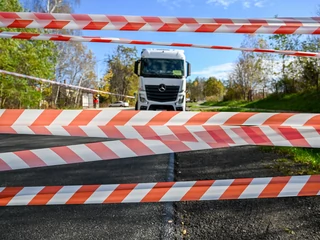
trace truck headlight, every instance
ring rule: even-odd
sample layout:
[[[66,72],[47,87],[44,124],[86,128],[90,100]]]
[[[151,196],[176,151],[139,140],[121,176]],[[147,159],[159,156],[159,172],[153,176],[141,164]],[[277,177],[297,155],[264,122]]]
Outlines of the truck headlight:
[[[145,103],[146,101],[145,97],[143,95],[139,95],[139,99],[141,103]]]
[[[179,104],[182,104],[184,101],[184,95],[180,95],[178,101]]]

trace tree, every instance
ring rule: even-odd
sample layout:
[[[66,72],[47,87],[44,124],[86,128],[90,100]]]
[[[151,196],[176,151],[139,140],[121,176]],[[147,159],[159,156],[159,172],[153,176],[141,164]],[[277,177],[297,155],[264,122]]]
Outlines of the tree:
[[[276,70],[275,74],[280,82],[279,85],[282,85],[284,93],[291,93],[296,92],[297,88],[295,84],[295,80],[299,75],[299,71],[297,71],[297,58],[292,57],[285,55],[275,55]],[[279,50],[291,50],[296,49],[300,44],[299,39],[301,35],[296,35],[276,34],[269,38],[270,42],[270,46],[274,49]]]
[[[204,89],[205,84],[206,80],[206,78],[203,78],[197,77],[192,81],[187,82],[187,88],[188,94],[191,100],[193,101],[197,101],[202,100],[205,98]]]
[[[79,0],[26,0],[25,2],[25,6],[33,11],[38,12],[45,12],[50,13],[59,12],[63,12],[67,13],[69,12],[73,12],[73,8],[79,5],[81,1]]]
[[[108,56],[105,62],[106,64],[106,70],[104,79],[109,81],[103,85],[108,85],[109,91],[113,93],[124,95],[133,95],[138,89],[138,77],[134,73],[134,61],[137,60],[137,48],[124,47],[123,45],[119,45],[113,54]],[[116,98],[118,100],[124,100],[124,97],[118,96]]]
[[[51,79],[54,77],[54,69],[56,62],[55,46],[54,43],[47,41],[46,42],[9,39],[3,39],[0,43],[0,69]],[[47,93],[42,91],[42,87],[46,85],[41,85],[37,82],[9,76],[2,75],[0,79],[0,107],[38,107],[43,94]],[[24,10],[18,0],[9,0],[7,1],[0,1],[0,11],[22,12]],[[22,31],[19,29],[0,29],[6,31]],[[27,32],[36,32],[32,29],[23,29]]]
[[[300,66],[301,76],[300,81],[301,79],[300,85],[301,89],[298,90],[310,90],[315,89],[319,92],[320,70],[320,60],[317,58],[301,58],[303,57],[297,59]],[[320,52],[320,38],[318,37],[309,37],[304,41],[303,41],[301,45],[303,51],[318,52]]]
[[[63,53],[70,57],[64,59],[69,61],[62,62],[56,68],[58,79],[64,79],[66,83],[73,85],[85,87],[90,88],[97,88],[97,78],[96,74],[94,70],[95,69],[96,61],[93,52],[81,43],[71,42],[68,46],[67,51]],[[68,92],[73,94],[63,97],[68,104],[74,103],[77,107],[81,99],[79,98],[81,91],[79,90],[76,91],[72,90]]]
[[[236,63],[232,73],[229,77],[229,81],[233,81],[228,86],[237,86],[237,91],[239,91],[242,99],[246,99],[251,91],[252,92],[255,89],[264,85],[267,81],[266,69],[267,69],[266,61],[267,57],[266,54],[261,53],[247,52],[243,51],[240,55]],[[246,35],[240,47],[255,48],[262,48],[267,46],[266,42],[260,37],[250,35]],[[232,95],[237,95],[235,91]]]
[[[315,89],[319,92],[320,70],[320,62],[319,58],[306,58],[300,57],[297,61],[300,66],[299,70],[301,71],[301,79],[300,77],[301,83],[301,89],[299,90],[310,90]],[[305,40],[301,42],[301,50],[304,51],[316,52],[320,52],[320,38],[317,36],[308,36]],[[320,6],[319,4],[317,11],[317,15],[320,16]]]
[[[204,93],[206,97],[214,96],[218,99],[220,100],[222,97],[224,93],[224,87],[221,81],[220,81],[214,77],[207,78],[209,79],[205,81],[204,86]]]
[[[37,12],[50,13],[72,13],[77,6],[80,5],[81,0],[26,0],[24,6],[31,11]],[[56,76],[59,81],[64,80],[64,76],[70,71],[67,69],[68,64],[74,56],[70,54],[74,53],[69,48],[72,43],[68,42],[54,42],[56,49],[58,58],[56,68]],[[56,29],[48,29],[47,32],[52,33],[72,35],[81,34],[81,30]],[[78,43],[78,45],[82,45],[82,43]]]
[[[94,54],[81,42],[55,42],[57,58],[56,71],[56,79],[59,81],[65,81],[70,84],[75,85],[93,88],[93,87],[97,88],[96,75],[95,71],[94,71],[96,63]],[[74,12],[74,8],[80,5],[81,0],[27,0],[25,4],[31,11],[50,13],[70,13]],[[81,91],[68,91],[74,93],[66,97],[64,103],[66,102],[78,104],[80,99],[79,96]],[[69,34],[73,35],[82,33],[78,30],[73,30],[58,29],[54,30],[47,30],[52,33]],[[60,89],[55,91],[59,95]],[[53,96],[54,99],[57,99],[57,96]]]

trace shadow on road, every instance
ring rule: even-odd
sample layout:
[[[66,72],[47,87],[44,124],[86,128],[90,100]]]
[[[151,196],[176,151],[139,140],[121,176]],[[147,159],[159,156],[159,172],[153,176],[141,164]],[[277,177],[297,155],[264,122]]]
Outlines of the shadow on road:
[[[179,202],[175,203],[175,209],[177,214],[176,219],[177,228],[181,231],[186,230],[186,239],[298,239],[320,239],[320,201],[319,197],[302,197],[298,198],[256,199],[190,202]],[[265,177],[279,176],[283,174],[268,167],[274,160],[278,158],[277,154],[261,152],[257,147],[236,147],[227,149],[216,149],[208,151],[203,151],[177,154],[176,175],[176,181],[189,180],[223,179],[232,178]]]
[[[159,239],[163,233],[164,225],[164,204],[160,203],[154,204],[117,204],[95,205],[37,206],[4,207],[0,208],[0,239],[50,239],[54,240],[65,239]],[[54,185],[101,184],[136,183],[166,181],[167,177],[169,155],[159,155],[155,156],[74,164],[4,172],[0,172],[0,186],[31,186]],[[9,135],[0,135],[0,151],[3,152],[75,144],[105,140],[97,138],[83,138],[43,136]]]

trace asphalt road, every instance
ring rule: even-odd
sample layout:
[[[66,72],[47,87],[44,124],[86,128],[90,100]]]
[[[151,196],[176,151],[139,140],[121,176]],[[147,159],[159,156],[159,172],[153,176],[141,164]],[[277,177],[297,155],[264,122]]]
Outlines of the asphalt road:
[[[301,239],[320,239],[320,197],[301,197],[298,198],[258,199],[236,200],[212,201],[190,202],[181,202],[175,203],[176,219],[176,228],[182,232],[186,230],[185,239],[278,239],[284,240]],[[259,177],[270,177],[284,175],[270,167],[275,159],[280,158],[275,154],[262,152],[256,147],[241,147],[237,148],[222,149],[211,151],[206,151],[186,153],[179,154],[176,159],[176,181],[195,180],[221,179],[236,178]]]
[[[306,198],[258,199],[191,202],[179,202],[172,204],[153,203],[131,204],[47,206],[13,207],[6,207],[0,208],[0,239],[102,239],[255,239],[320,239],[320,197],[309,197]],[[24,186],[78,184],[103,184],[167,181],[170,174],[169,164],[170,160],[170,155],[157,156],[76,164],[63,166],[6,172],[0,173],[0,186]],[[175,158],[174,181],[186,180],[219,179],[245,177],[261,177],[282,175],[268,166],[279,156],[261,152],[255,147],[234,148],[176,154]],[[99,141],[103,140],[98,138],[88,138],[10,135],[0,135],[0,152],[5,152],[28,149]],[[171,224],[170,207],[173,206],[174,215]]]
[[[54,240],[65,239],[163,239],[168,228],[165,204],[120,204],[98,205],[41,206],[19,207],[6,207],[0,208],[0,239],[33,239],[50,239]],[[51,185],[96,184],[134,183],[145,182],[167,181],[169,156],[165,155],[109,161],[104,161],[63,166],[4,172],[0,173],[0,186],[28,186]],[[101,141],[99,138],[86,138],[42,136],[0,135],[0,152],[4,152],[21,150]]]

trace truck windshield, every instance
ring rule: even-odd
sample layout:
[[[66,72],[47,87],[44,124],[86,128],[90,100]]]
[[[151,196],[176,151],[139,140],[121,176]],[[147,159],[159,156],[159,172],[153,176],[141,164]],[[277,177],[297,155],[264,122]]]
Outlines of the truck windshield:
[[[166,59],[142,58],[141,61],[141,75],[145,77],[158,77],[177,78],[182,78],[184,75],[184,61],[179,59]]]

